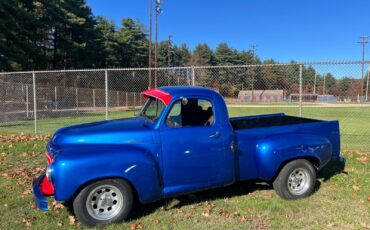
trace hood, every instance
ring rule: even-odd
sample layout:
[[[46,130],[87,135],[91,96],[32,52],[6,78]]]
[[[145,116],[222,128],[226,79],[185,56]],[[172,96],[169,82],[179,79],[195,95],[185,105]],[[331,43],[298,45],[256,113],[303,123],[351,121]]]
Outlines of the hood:
[[[148,143],[152,142],[151,131],[151,126],[145,123],[145,119],[142,117],[133,117],[135,118],[130,118],[97,122],[75,125],[62,128],[56,131],[52,138],[51,143],[54,147],[65,145],[102,145],[106,144],[115,145],[131,143]]]

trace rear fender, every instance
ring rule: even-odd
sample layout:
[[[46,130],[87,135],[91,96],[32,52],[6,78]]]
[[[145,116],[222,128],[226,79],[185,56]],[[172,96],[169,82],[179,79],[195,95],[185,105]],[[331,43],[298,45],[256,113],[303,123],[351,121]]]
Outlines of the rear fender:
[[[295,134],[293,135],[283,135],[270,137],[259,141],[256,147],[256,154],[255,158],[256,166],[260,178],[266,180],[272,179],[284,163],[294,159],[305,158],[314,158],[318,163],[318,167],[321,168],[330,161],[332,152],[332,146],[329,140],[324,137],[315,135],[299,134]]]
[[[77,150],[78,154],[68,153],[64,153],[57,156],[57,164],[53,165],[53,171],[55,171],[55,175],[53,175],[53,182],[55,189],[55,199],[59,201],[64,201],[69,200],[79,192],[86,184],[106,178],[121,178],[127,180],[134,188],[138,195],[139,200],[143,203],[151,202],[160,198],[162,193],[162,189],[160,177],[157,164],[152,155],[144,150],[137,147],[126,146],[124,147],[120,146],[119,148],[111,149],[107,150],[107,148],[101,149],[94,149],[93,153],[89,150]],[[66,150],[69,151],[77,151],[75,150]]]

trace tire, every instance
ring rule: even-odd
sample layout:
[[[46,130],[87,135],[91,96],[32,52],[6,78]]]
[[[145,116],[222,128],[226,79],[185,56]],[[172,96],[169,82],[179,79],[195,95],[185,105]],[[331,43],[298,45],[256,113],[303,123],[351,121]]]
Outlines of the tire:
[[[122,222],[129,214],[133,205],[133,192],[130,185],[126,181],[117,179],[107,179],[92,183],[83,188],[74,200],[73,203],[73,210],[78,220],[83,224],[89,227],[93,227],[99,225],[103,225]]]
[[[291,200],[303,198],[308,196],[312,194],[315,188],[316,180],[316,171],[312,164],[308,161],[304,159],[297,159],[299,160],[294,160],[288,163],[283,167],[274,181],[273,186],[277,194],[282,198],[287,200]]]

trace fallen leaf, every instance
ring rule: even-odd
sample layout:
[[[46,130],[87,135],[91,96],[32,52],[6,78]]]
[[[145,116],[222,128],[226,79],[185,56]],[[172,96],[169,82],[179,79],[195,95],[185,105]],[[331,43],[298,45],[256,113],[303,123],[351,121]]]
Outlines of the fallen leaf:
[[[74,225],[75,223],[75,217],[71,215],[69,217],[69,223],[70,225]]]
[[[29,219],[23,218],[21,221],[22,224],[28,227],[30,227],[32,225]]]
[[[202,212],[202,216],[207,217],[211,216],[210,215],[210,214],[209,210],[206,210]]]
[[[247,218],[243,216],[242,217],[241,216],[239,220],[241,221],[239,222],[246,222],[247,220]]]
[[[358,160],[358,161],[363,164],[367,164],[365,163],[370,160],[370,158],[369,158],[366,156],[362,156],[356,159]]]
[[[334,225],[335,224],[330,222],[326,224],[327,227],[332,228]]]
[[[134,223],[136,224],[131,224],[131,230],[143,229],[141,228],[143,228],[143,224],[141,223],[136,223],[138,224]]]
[[[56,201],[53,201],[52,206],[53,204],[54,209],[64,209],[65,208],[64,205]]]
[[[366,229],[370,229],[370,225],[369,227],[366,223],[363,222],[361,222],[359,223],[361,227]]]
[[[27,189],[21,194],[26,195],[32,194],[32,189]]]

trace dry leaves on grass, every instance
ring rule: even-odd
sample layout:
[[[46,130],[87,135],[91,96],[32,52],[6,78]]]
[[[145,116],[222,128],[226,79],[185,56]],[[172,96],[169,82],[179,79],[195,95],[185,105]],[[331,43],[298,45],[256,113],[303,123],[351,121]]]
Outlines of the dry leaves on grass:
[[[141,223],[135,223],[130,225],[132,226],[131,227],[130,226],[131,230],[133,230],[143,229],[143,224]]]
[[[203,211],[202,211],[201,215],[205,217],[210,217],[210,215],[212,211],[212,210],[215,206],[215,205],[207,201],[206,200],[203,204],[203,206],[205,206]]]
[[[360,163],[365,164],[369,161],[370,161],[370,157],[364,156],[360,156],[362,157],[358,157],[357,159]]]
[[[32,221],[36,219],[36,217],[34,216],[30,216],[28,217],[22,217],[22,219],[18,221],[17,222],[22,225],[27,227],[31,227],[32,225]]]
[[[24,217],[21,221],[21,224],[27,227],[31,227],[32,225],[30,221],[25,218]]]
[[[46,168],[42,167],[30,168],[23,167],[19,167],[19,168],[8,170],[1,174],[2,177],[6,178],[15,179],[19,181],[31,183],[35,177],[44,172]]]
[[[76,221],[74,216],[70,215],[69,218],[69,224],[71,225],[75,225],[75,223]]]
[[[60,209],[64,209],[65,207],[63,204],[56,201],[53,201],[52,204],[54,210]]]
[[[360,222],[359,224],[361,227],[362,228],[366,229],[370,229],[370,226],[364,222]]]
[[[370,156],[370,152],[369,151],[355,150],[344,150],[346,151],[342,151],[341,154],[347,155],[351,155],[366,156]]]
[[[20,134],[18,135],[0,135],[0,142],[6,143],[10,143],[10,144],[8,147],[10,148],[14,147],[11,144],[12,143],[26,142],[37,141],[46,141],[50,140],[51,136],[52,135],[34,135],[24,134]]]

